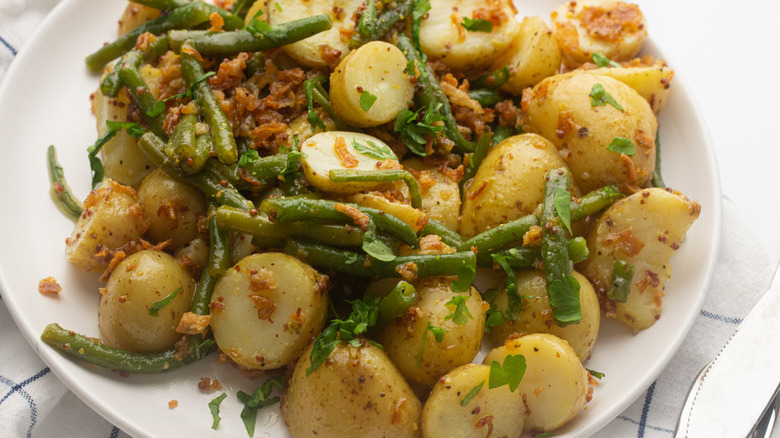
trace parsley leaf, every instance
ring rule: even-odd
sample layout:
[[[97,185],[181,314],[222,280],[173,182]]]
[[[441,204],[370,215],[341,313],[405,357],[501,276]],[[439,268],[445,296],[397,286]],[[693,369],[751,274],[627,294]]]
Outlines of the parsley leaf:
[[[378,97],[365,90],[361,92],[359,99],[359,103],[362,109],[366,112],[370,109],[377,99]]]
[[[596,51],[591,57],[594,62],[597,66],[601,68],[611,66],[617,68],[622,68],[622,65],[616,62],[611,60],[604,55]]]
[[[427,339],[427,335],[429,331],[433,334],[435,338],[437,343],[443,342],[443,338],[447,331],[445,329],[431,325],[430,321],[426,321],[426,327],[423,334],[420,350],[417,359],[416,364],[419,368],[420,362],[421,364],[423,354]]]
[[[140,125],[133,122],[128,122],[106,121],[108,131],[104,134],[92,145],[87,149],[92,175],[92,187],[94,188],[102,181],[104,174],[104,168],[101,160],[97,156],[102,147],[120,131],[124,128],[129,135],[135,138],[139,138],[147,131]]]
[[[256,150],[252,149],[247,149],[241,156],[239,159],[238,164],[239,167],[244,167],[249,164],[259,159],[259,155]]]
[[[479,385],[475,386],[466,396],[462,401],[461,399],[460,405],[463,407],[467,406],[470,401],[477,395],[483,386],[485,382],[486,381],[482,381]]]
[[[493,27],[493,23],[487,20],[481,19],[471,19],[464,16],[461,24],[467,31],[472,32],[483,32],[488,33],[492,32]]]
[[[222,393],[221,395],[211,400],[208,404],[209,409],[211,413],[213,420],[211,428],[216,430],[222,418],[219,415],[221,402],[225,399],[227,395],[226,393]]]
[[[593,85],[590,94],[592,107],[603,106],[608,104],[621,111],[625,111],[621,105],[617,102],[611,94],[609,94],[601,84],[598,83]]]
[[[471,286],[474,281],[476,273],[476,265],[466,265],[459,267],[456,274],[457,278],[456,280],[452,281],[451,286],[453,292],[465,292],[469,290]]]
[[[630,139],[623,137],[615,137],[610,143],[607,147],[607,150],[614,152],[631,156],[635,155],[636,151],[634,143]]]
[[[433,125],[445,119],[439,112],[441,104],[434,105],[431,103],[426,108],[421,108],[414,112],[406,108],[399,112],[396,118],[394,126],[394,132],[401,134],[401,139],[410,151],[415,154],[422,157],[427,156],[425,149],[427,142],[425,135],[434,135],[443,131],[444,126],[440,124]],[[422,112],[422,120],[419,119]]]
[[[571,235],[572,232],[571,227],[571,217],[570,213],[571,201],[571,194],[566,190],[558,188],[554,195],[554,207],[559,218]]]
[[[451,313],[446,316],[445,315],[445,319],[451,319],[457,324],[466,324],[469,319],[473,319],[473,317],[466,305],[466,301],[469,297],[465,295],[456,295],[444,305],[447,306],[454,306],[455,310]]]
[[[412,21],[411,27],[412,39],[416,49],[419,53],[423,62],[426,60],[426,54],[422,51],[420,43],[420,29],[421,21],[425,15],[431,8],[429,0],[413,0]]]
[[[247,432],[250,437],[254,435],[256,420],[258,409],[273,405],[279,401],[280,397],[269,398],[273,387],[283,388],[283,382],[277,378],[272,378],[265,381],[262,386],[256,389],[252,395],[246,393],[238,390],[237,397],[244,405],[240,416]]]
[[[497,288],[490,288],[482,294],[483,299],[490,304],[490,309],[486,310],[485,332],[490,332],[493,327],[496,327],[504,324],[506,320],[503,313],[497,309],[494,303],[499,291]]]
[[[612,270],[610,288],[607,293],[607,298],[613,301],[625,303],[629,294],[634,273],[634,266],[625,261],[620,259],[616,259]]]
[[[605,373],[589,369],[586,369],[590,375],[599,380],[605,377]]]
[[[279,3],[278,1],[276,2],[275,3],[275,8],[276,8],[278,12],[282,12],[283,11],[282,7]]]
[[[580,286],[576,278],[571,275],[567,275],[564,277],[553,281],[547,285],[550,306],[554,309],[554,315],[556,322],[559,326],[564,326],[570,323],[578,323],[582,318],[579,294]]]
[[[397,160],[397,157],[389,147],[383,144],[382,145],[378,145],[370,140],[366,141],[367,145],[362,144],[353,139],[353,146],[355,150],[363,154],[379,160],[387,160],[385,159]]]
[[[507,385],[509,386],[510,392],[514,392],[517,388],[523,377],[527,367],[524,355],[507,355],[504,360],[503,366],[497,361],[493,361],[490,365],[489,384],[489,388],[492,389]]]
[[[303,84],[304,91],[307,102],[308,114],[308,120],[313,132],[319,128],[323,131],[327,131],[327,127],[314,108],[314,99],[315,90],[320,83],[319,81],[324,81],[326,77],[322,76],[305,80]]]
[[[386,262],[393,261],[396,257],[391,248],[380,239],[378,235],[376,226],[373,220],[369,220],[367,227],[363,237],[362,249],[370,256],[378,260]]]
[[[519,312],[522,308],[521,296],[517,288],[516,279],[516,272],[509,262],[506,256],[499,254],[492,254],[492,257],[496,263],[504,270],[506,277],[504,283],[507,296],[507,304],[506,317],[514,321],[519,317]]]
[[[150,306],[148,311],[149,315],[154,316],[158,316],[161,309],[169,305],[176,297],[181,290],[181,287],[170,294],[160,300],[155,302]]]

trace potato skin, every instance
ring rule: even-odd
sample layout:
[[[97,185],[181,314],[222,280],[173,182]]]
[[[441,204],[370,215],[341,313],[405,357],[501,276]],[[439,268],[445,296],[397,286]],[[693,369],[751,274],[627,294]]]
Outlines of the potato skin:
[[[275,369],[286,365],[297,359],[311,338],[317,336],[324,326],[328,307],[327,292],[327,277],[321,275],[308,265],[293,257],[282,253],[257,253],[243,258],[220,278],[215,286],[211,301],[212,315],[211,326],[216,342],[220,349],[239,365],[251,369]]]
[[[678,192],[671,192],[657,188],[643,190],[618,201],[602,214],[592,227],[587,238],[590,254],[587,260],[579,264],[578,268],[591,282],[605,305],[605,316],[615,318],[629,326],[635,333],[652,325],[661,315],[663,291],[666,279],[670,277],[671,269],[669,259],[680,245],[687,231],[700,214],[701,206]],[[626,303],[615,303],[605,297],[609,289],[613,267],[616,259],[620,259],[634,266],[634,275]]]
[[[145,214],[150,221],[150,225],[146,235],[155,243],[171,240],[167,248],[171,250],[176,250],[187,244],[198,236],[198,217],[206,215],[206,205],[201,192],[194,188],[178,181],[169,176],[161,169],[157,169],[146,177],[141,184],[138,191],[140,204]]]
[[[482,297],[474,287],[467,293],[453,293],[448,281],[438,278],[429,278],[413,282],[418,294],[418,300],[414,305],[420,310],[415,318],[399,318],[380,331],[377,335],[378,340],[407,381],[423,386],[427,389],[432,387],[440,377],[456,367],[472,361],[480,349],[484,328],[485,315],[482,309]],[[465,304],[473,318],[469,318],[465,324],[458,324],[446,317],[455,311],[455,306],[445,304],[458,295],[467,296]],[[437,342],[433,333],[426,333],[426,324],[446,330],[441,342]],[[425,340],[422,359],[417,363],[424,336]]]
[[[608,184],[618,184],[625,193],[643,185],[650,180],[655,166],[655,140],[658,123],[647,101],[626,84],[610,77],[582,72],[572,72],[545,79],[533,88],[524,90],[521,106],[528,116],[526,131],[536,133],[550,140],[560,151],[580,189],[585,193]],[[610,105],[592,106],[590,93],[598,83],[617,101],[623,111]],[[632,141],[637,152],[632,156],[610,151],[606,147],[617,137],[623,137]]]
[[[536,333],[509,340],[503,345],[494,349],[485,357],[483,364],[489,364],[494,361],[503,364],[507,355],[524,355],[527,367],[524,375],[515,393],[519,400],[526,408],[524,431],[538,432],[554,430],[562,426],[577,414],[585,404],[589,385],[588,373],[574,352],[566,341],[550,334]]]
[[[469,238],[499,225],[534,212],[543,199],[545,179],[547,171],[566,166],[565,162],[551,142],[541,136],[533,134],[520,134],[506,139],[491,149],[483,161],[464,195],[461,214],[460,233]],[[571,189],[576,196],[579,192],[576,186]]]
[[[571,324],[561,328],[554,321],[547,291],[545,276],[541,270],[518,270],[516,283],[521,297],[522,308],[516,321],[508,320],[500,326],[491,329],[490,337],[498,344],[503,343],[513,333],[527,334],[534,333],[549,333],[557,336],[567,341],[571,346],[582,362],[588,359],[593,348],[598,334],[601,314],[598,297],[593,287],[587,279],[575,270],[571,273],[580,285],[580,301],[583,318],[578,324]],[[505,311],[507,307],[507,298],[504,285],[502,286],[493,303],[496,310]]]
[[[281,413],[292,436],[296,438],[315,437],[319,438],[408,437],[420,437],[421,403],[383,350],[366,341],[359,349],[344,343],[337,345],[326,362],[308,376],[305,371],[311,366],[310,358],[312,347],[306,349],[297,363],[290,379],[288,389],[281,401]]]
[[[519,96],[525,88],[534,86],[545,78],[557,74],[561,63],[561,53],[558,45],[549,28],[540,17],[532,16],[524,18],[520,25],[520,30],[509,46],[498,59],[494,60],[491,70],[496,70],[508,65],[510,69],[510,78],[500,89]]]
[[[143,353],[158,352],[170,347],[183,336],[175,331],[183,313],[189,310],[196,282],[176,261],[172,256],[160,251],[144,250],[127,257],[113,270],[99,303],[98,312],[98,320],[101,337],[106,344],[115,347]],[[149,309],[152,304],[168,296],[177,290],[179,291],[171,303],[158,311],[158,316],[149,315]]]
[[[451,176],[447,175],[434,166],[425,165],[418,157],[402,161],[404,168],[411,171],[416,177],[420,184],[422,201],[422,209],[430,218],[440,222],[452,230],[457,230],[461,203],[460,194],[458,183]]]
[[[132,241],[138,241],[149,226],[149,222],[138,202],[138,196],[135,190],[107,178],[103,181],[98,189],[91,191],[84,202],[84,209],[76,224],[73,232],[66,242],[66,254],[69,261],[91,272],[100,272],[106,269],[112,256],[111,252]]]
[[[449,372],[438,381],[424,405],[422,417],[423,438],[482,438],[486,436],[507,437],[518,436],[523,429],[525,417],[525,408],[516,395],[510,391],[508,386],[489,389],[490,366],[479,364],[466,364]],[[470,392],[481,384],[481,388],[465,407],[460,404]],[[492,436],[488,431],[492,431]]]

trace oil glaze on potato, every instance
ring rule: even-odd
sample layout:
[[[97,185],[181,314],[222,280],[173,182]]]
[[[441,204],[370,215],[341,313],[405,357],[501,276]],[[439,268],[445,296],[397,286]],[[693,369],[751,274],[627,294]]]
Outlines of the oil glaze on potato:
[[[195,287],[195,281],[169,254],[159,251],[145,250],[127,257],[113,271],[101,296],[98,311],[98,322],[102,339],[108,345],[137,352],[158,352],[170,347],[183,336],[175,331],[183,313],[190,309],[191,300]],[[179,290],[171,303],[159,310],[157,316],[150,315],[150,306]]]
[[[281,401],[281,413],[292,436],[296,438],[314,437],[319,438],[391,438],[420,437],[421,404],[406,382],[382,349],[366,342],[359,348],[354,348],[345,343],[338,344],[325,363],[307,376],[306,371],[311,365],[310,357],[311,347],[306,349],[297,363],[288,384],[288,389]]]
[[[155,243],[171,240],[170,244],[165,248],[172,250],[179,249],[194,239],[198,236],[198,218],[206,214],[206,205],[201,192],[194,188],[178,181],[169,176],[161,169],[157,169],[145,178],[139,188],[139,201],[150,224],[147,234],[151,241]]]
[[[461,215],[460,233],[469,238],[475,235],[509,221],[531,214],[542,201],[546,174],[550,170],[567,166],[551,141],[534,134],[524,134],[508,138],[491,149],[479,168],[468,189],[464,194]],[[573,193],[578,193],[575,187]]]
[[[523,89],[535,85],[545,78],[558,73],[561,62],[561,54],[558,45],[549,28],[539,16],[526,17],[521,23],[520,30],[510,45],[499,58],[494,61],[491,70],[499,69],[505,66],[509,67],[510,77],[507,83],[503,85],[502,89],[516,95],[521,95]]]
[[[636,91],[624,83],[610,77],[580,72],[573,72],[547,78],[533,88],[524,90],[521,106],[528,116],[527,131],[534,132],[550,140],[560,151],[580,189],[585,193],[608,184],[619,184],[624,192],[643,185],[651,178],[655,165],[655,140],[658,124],[650,106]],[[617,137],[628,139],[634,144],[635,155],[631,156],[608,150],[609,144]],[[591,94],[598,84],[614,99],[621,109],[609,104],[593,105]]]
[[[459,186],[453,177],[442,171],[439,167],[427,165],[417,158],[403,160],[403,167],[413,173],[420,184],[422,203],[422,209],[430,218],[440,222],[452,230],[457,230],[461,203]]]
[[[323,328],[328,307],[327,292],[327,279],[308,265],[295,258],[282,253],[258,253],[246,257],[229,269],[218,281],[212,295],[211,327],[219,349],[240,366],[251,369],[276,369],[297,360],[306,346]]]
[[[517,320],[508,320],[502,325],[491,329],[490,337],[497,343],[503,343],[511,334],[549,333],[557,336],[567,341],[582,361],[588,359],[595,344],[599,329],[601,315],[598,298],[593,287],[587,279],[574,270],[572,274],[580,285],[579,295],[583,319],[578,323],[561,327],[555,323],[549,301],[544,273],[539,270],[522,270],[517,272],[516,284],[521,298],[522,309]],[[505,311],[507,307],[506,289],[502,286],[492,305],[498,310]]]
[[[432,387],[440,377],[458,366],[471,362],[480,350],[485,318],[482,308],[482,298],[475,288],[466,293],[453,293],[448,281],[438,278],[416,280],[413,284],[417,290],[418,300],[413,306],[418,310],[416,317],[406,318],[398,318],[377,334],[377,340],[408,381],[428,388]],[[453,314],[458,306],[448,303],[455,297],[465,297],[465,307],[471,315],[463,325],[453,321]],[[425,330],[428,324],[446,331],[441,342],[437,342],[433,333]],[[424,336],[426,344],[422,348]],[[423,352],[420,358],[421,347]]]
[[[581,411],[586,401],[589,381],[588,374],[576,354],[567,342],[552,334],[532,334],[509,340],[503,345],[494,349],[485,357],[483,364],[487,365],[494,361],[503,364],[507,355],[524,355],[527,367],[525,373],[515,393],[519,403],[525,405],[527,415],[525,419],[524,430],[533,432],[550,431],[562,426]]]
[[[553,32],[563,53],[564,64],[572,68],[589,61],[594,53],[599,53],[615,61],[626,61],[632,58],[638,53],[647,37],[647,24],[643,14],[637,5],[617,0],[580,0],[563,3],[551,15]]]
[[[701,209],[700,205],[679,193],[656,188],[643,190],[617,202],[604,212],[592,227],[587,238],[590,254],[587,260],[578,265],[578,269],[589,278],[597,292],[604,298],[609,288],[615,260],[620,259],[634,266],[634,275],[626,303],[615,303],[605,299],[606,305],[605,314],[628,325],[635,333],[652,325],[661,315],[664,286],[671,273],[670,258],[679,247],[688,229],[698,217]]]
[[[130,187],[122,185],[110,179],[105,179],[98,189],[91,191],[84,202],[84,209],[75,226],[70,238],[66,239],[66,255],[70,262],[88,271],[99,272],[104,270],[113,256],[112,252],[133,240],[138,242],[149,226],[149,222],[138,202],[137,192]]]
[[[519,31],[519,24],[515,18],[516,11],[511,0],[430,0],[431,9],[421,23],[420,30],[420,41],[423,52],[429,56],[440,60],[455,70],[464,71],[489,67],[493,62],[508,46]],[[469,31],[462,25],[464,17],[471,19],[487,19],[493,23],[492,32]]]
[[[499,437],[517,437],[523,429],[525,417],[525,407],[520,403],[516,394],[512,393],[507,385],[490,389],[489,384],[490,366],[479,364],[466,364],[449,372],[437,382],[424,405],[422,419],[423,438],[482,438],[486,436]],[[481,385],[480,389],[466,405],[462,407],[462,402],[471,391]]]
[[[360,127],[369,127],[378,126],[394,120],[399,112],[409,105],[414,93],[414,87],[406,73],[407,59],[398,47],[385,42],[376,41],[368,43],[353,51],[340,62],[330,77],[330,96],[333,109],[337,115],[350,124]],[[361,98],[365,92],[376,98],[367,111],[361,103]]]

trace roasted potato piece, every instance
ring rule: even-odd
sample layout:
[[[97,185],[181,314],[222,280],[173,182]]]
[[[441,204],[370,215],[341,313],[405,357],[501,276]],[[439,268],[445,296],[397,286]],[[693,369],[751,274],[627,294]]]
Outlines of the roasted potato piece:
[[[522,134],[508,138],[492,148],[484,159],[470,185],[464,194],[461,214],[460,233],[469,238],[499,225],[534,212],[543,199],[546,174],[550,170],[567,166],[551,141],[534,134]],[[576,195],[580,192],[574,184],[571,191]]]
[[[489,389],[490,366],[477,364],[466,364],[449,372],[437,382],[423,408],[422,421],[423,438],[482,438],[486,436],[501,437],[518,436],[523,429],[525,417],[525,408],[516,395],[511,392],[508,386]],[[463,406],[463,402],[471,392],[477,390],[476,394]]]
[[[138,3],[128,2],[125,10],[119,20],[118,25],[118,36],[122,36],[129,31],[150,20],[160,16],[160,10],[152,7],[143,5]]]
[[[572,69],[590,60],[593,53],[599,53],[615,61],[626,61],[632,58],[640,51],[647,36],[647,23],[638,5],[617,0],[581,0],[566,2],[557,8],[551,15],[553,33],[562,51],[564,64]]]
[[[545,78],[557,74],[561,63],[561,53],[557,43],[549,28],[539,16],[526,17],[521,23],[519,31],[507,49],[493,63],[491,70],[498,69],[508,65],[510,73],[510,79],[500,88],[513,94],[520,95],[524,89],[535,85]]]
[[[656,115],[660,114],[666,104],[671,90],[670,86],[674,75],[674,71],[666,65],[655,65],[653,66],[632,66],[621,68],[613,68],[609,67],[587,70],[590,73],[608,76],[618,80],[628,85],[632,88],[649,103],[653,111]]]
[[[458,181],[453,180],[453,176],[442,171],[439,167],[426,165],[418,158],[403,160],[403,166],[414,174],[420,185],[422,201],[422,209],[431,218],[440,222],[452,230],[457,230],[461,204]]]
[[[588,280],[575,270],[571,273],[580,285],[579,293],[581,310],[583,317],[579,323],[561,327],[555,323],[550,305],[544,273],[539,270],[521,270],[516,273],[516,283],[522,306],[516,321],[508,320],[500,326],[491,328],[490,337],[498,344],[502,343],[512,334],[550,333],[567,341],[571,346],[582,362],[588,359],[593,348],[599,331],[601,313],[598,298],[594,289]],[[508,305],[505,288],[503,285],[492,304],[495,309],[505,313]]]
[[[407,65],[406,56],[394,45],[379,40],[368,43],[353,51],[340,62],[330,77],[330,96],[334,112],[350,124],[360,127],[369,127],[378,126],[394,120],[399,112],[410,104],[414,93],[414,86],[411,82],[406,71]],[[372,98],[376,100],[369,103]]]
[[[144,250],[127,257],[113,270],[98,304],[98,324],[103,342],[110,346],[143,353],[158,352],[170,347],[183,336],[175,331],[182,315],[189,310],[196,282],[177,262],[172,256],[160,251]],[[175,293],[171,302],[155,311],[151,306]]]
[[[231,268],[218,280],[212,295],[212,314],[211,327],[218,346],[229,357],[240,366],[251,369],[275,369],[286,365],[298,359],[312,337],[317,336],[324,326],[328,307],[327,293],[328,279],[300,260],[282,253],[260,253],[247,256]]]
[[[578,265],[578,269],[589,279],[606,304],[604,312],[608,317],[615,318],[629,326],[635,333],[654,324],[661,314],[664,285],[671,272],[670,257],[680,245],[688,229],[700,214],[701,206],[679,193],[656,188],[645,189],[615,203],[594,224],[587,238],[590,254],[587,260]],[[606,296],[611,284],[614,264],[618,258],[634,266],[634,275],[626,303],[616,303],[608,300]]]
[[[310,358],[312,347],[306,349],[297,363],[290,379],[288,389],[281,401],[281,413],[293,437],[342,438],[385,437],[390,438],[418,437],[422,408],[420,402],[383,350],[366,341],[361,347],[355,348],[343,342],[336,346],[326,362],[307,376],[307,371],[311,366]]]
[[[618,184],[625,194],[649,181],[655,166],[655,140],[658,123],[648,102],[629,86],[610,77],[582,72],[573,72],[547,78],[531,89],[526,89],[523,94],[522,107],[528,117],[526,131],[537,133],[548,139],[558,148],[579,188],[585,193],[608,184]],[[610,150],[609,145],[615,142],[630,142],[634,154]]]
[[[139,241],[149,226],[149,221],[138,202],[137,192],[130,187],[122,185],[110,179],[105,179],[98,189],[91,191],[84,202],[84,209],[75,226],[73,233],[66,241],[66,255],[70,262],[92,272],[99,272],[107,268],[115,250],[132,241]]]
[[[536,333],[509,340],[502,346],[495,348],[485,357],[483,364],[488,365],[495,361],[502,365],[508,355],[524,355],[527,367],[525,373],[515,393],[519,402],[525,405],[527,414],[524,425],[524,431],[540,432],[553,430],[562,426],[577,414],[583,407],[586,401],[589,382],[588,373],[581,363],[577,355],[567,342],[553,335]]]

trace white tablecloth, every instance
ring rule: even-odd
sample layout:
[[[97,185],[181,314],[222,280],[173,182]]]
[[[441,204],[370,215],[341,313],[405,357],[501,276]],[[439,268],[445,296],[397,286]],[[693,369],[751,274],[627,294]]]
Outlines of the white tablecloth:
[[[681,407],[693,378],[704,365],[714,357],[742,319],[767,287],[774,267],[773,257],[762,249],[762,244],[746,222],[740,206],[730,200],[729,187],[724,187],[725,193],[721,249],[711,287],[700,313],[689,335],[667,368],[639,399],[596,435],[600,437],[672,437]],[[70,392],[39,359],[16,327],[4,303],[0,298],[0,438],[34,437],[123,437],[127,435],[95,413]],[[24,43],[57,0],[0,0],[0,79],[17,53],[24,48]],[[776,429],[774,436],[780,435]]]

